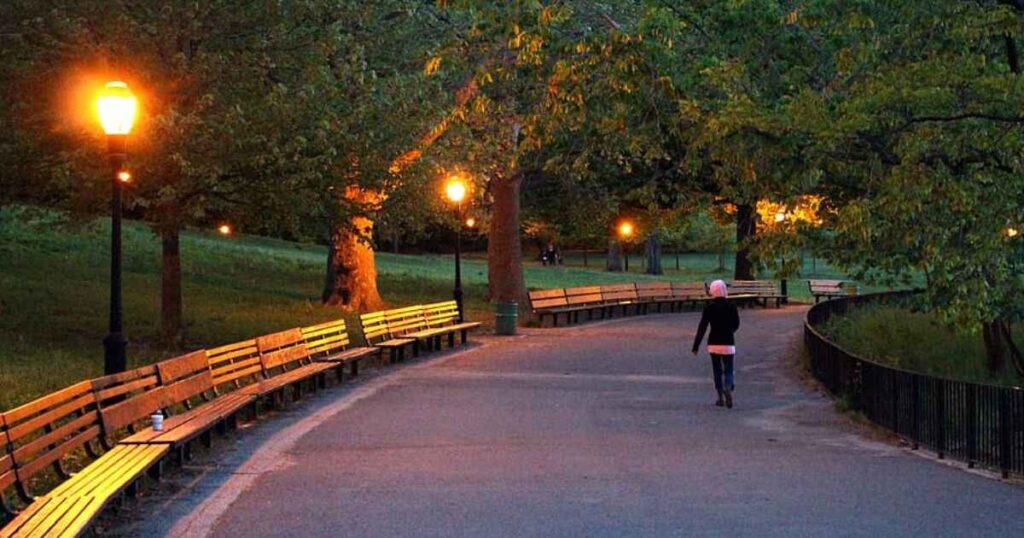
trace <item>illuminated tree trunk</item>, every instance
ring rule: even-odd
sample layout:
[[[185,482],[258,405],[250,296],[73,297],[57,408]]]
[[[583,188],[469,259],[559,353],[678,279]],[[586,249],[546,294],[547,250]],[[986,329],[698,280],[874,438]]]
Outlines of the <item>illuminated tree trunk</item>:
[[[757,236],[757,215],[754,206],[747,204],[737,205],[736,215],[737,223],[736,237],[737,241],[737,251],[735,260],[734,275],[734,280],[753,280],[755,275],[753,265],[750,259],[750,249],[748,241]]]
[[[373,221],[363,215],[355,215],[347,222],[339,222],[331,232],[322,302],[326,305],[337,307],[350,311],[365,312],[384,308],[386,304],[378,292],[374,252],[372,246]],[[379,196],[373,193],[351,188],[346,190],[346,198],[350,201],[362,205],[376,202]]]
[[[492,182],[493,206],[488,241],[488,267],[489,299],[493,302],[518,302],[521,314],[529,311],[526,296],[526,289],[522,263],[522,246],[520,234],[520,191],[522,176],[517,173],[504,177],[497,177]]]

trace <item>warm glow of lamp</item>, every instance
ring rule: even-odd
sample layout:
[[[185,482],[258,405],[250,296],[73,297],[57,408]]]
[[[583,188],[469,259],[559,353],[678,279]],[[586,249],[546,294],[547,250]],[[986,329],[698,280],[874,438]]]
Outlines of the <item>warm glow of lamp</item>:
[[[117,176],[118,180],[124,183],[129,183],[132,178],[131,172],[125,170],[121,170],[123,171],[118,172]]]
[[[1010,227],[1006,229],[1006,233],[1007,237],[1012,238],[1017,237],[1020,233],[1021,232],[1017,229],[1012,227]]]
[[[231,234],[232,233],[232,229],[230,225],[226,224],[221,224],[218,228],[219,233],[226,236]]]
[[[776,223],[780,223],[784,221],[785,221],[786,217],[785,213],[781,212],[777,212],[774,217]]]
[[[467,188],[465,183],[457,176],[452,176],[448,181],[445,188],[446,196],[451,202],[458,203],[462,202],[466,196]]]
[[[125,136],[130,133],[135,120],[138,104],[136,98],[125,83],[116,81],[107,83],[97,99],[97,113],[103,129],[107,135],[118,135]]]
[[[625,221],[620,223],[618,231],[620,236],[623,238],[627,238],[632,236],[634,232],[634,226],[630,221]]]
[[[465,223],[467,228],[474,228],[476,225],[476,219],[472,217],[469,217],[466,221]]]

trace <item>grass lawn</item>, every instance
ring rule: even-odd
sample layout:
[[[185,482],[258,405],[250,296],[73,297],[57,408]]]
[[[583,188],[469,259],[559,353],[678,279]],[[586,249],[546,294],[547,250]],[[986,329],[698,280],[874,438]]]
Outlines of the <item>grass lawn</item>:
[[[895,367],[941,377],[978,382],[1008,385],[1020,385],[1024,380],[1015,375],[993,376],[987,371],[984,349],[980,333],[957,332],[946,326],[933,314],[912,312],[906,309],[889,305],[873,305],[853,310],[848,314],[834,318],[824,328],[824,332],[837,343],[853,353]],[[1024,341],[1024,327],[1015,327],[1016,342]]]
[[[108,301],[109,229],[106,219],[86,225],[66,225],[56,214],[8,207],[0,212],[0,410],[102,372],[102,339],[106,331]],[[326,254],[325,247],[250,236],[225,237],[200,231],[185,232],[181,244],[187,346],[191,348],[219,345],[269,332],[345,316],[351,322],[354,316],[320,306],[319,300]],[[128,222],[124,234],[124,314],[131,366],[151,362],[175,354],[158,346],[160,242],[143,223]],[[630,274],[602,272],[600,256],[592,259],[591,267],[573,266],[545,267],[536,262],[527,262],[526,279],[531,289],[658,279],[697,281],[730,276],[719,269],[716,254],[685,254],[680,259],[681,270],[676,270],[674,257],[665,257],[666,275],[657,278],[640,273],[640,257],[632,256]],[[433,255],[411,256],[380,253],[377,258],[380,290],[393,306],[441,300],[451,297],[452,257]],[[464,265],[467,317],[491,323],[494,316],[484,298],[486,290],[486,261],[483,254],[470,254]],[[797,300],[808,300],[806,282],[790,281],[790,294]],[[841,276],[818,263],[818,278]]]

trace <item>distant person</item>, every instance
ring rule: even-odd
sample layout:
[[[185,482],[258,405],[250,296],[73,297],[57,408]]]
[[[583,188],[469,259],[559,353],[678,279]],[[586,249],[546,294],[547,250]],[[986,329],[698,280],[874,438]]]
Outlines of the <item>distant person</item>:
[[[734,374],[735,341],[734,336],[740,325],[737,307],[726,300],[727,296],[727,287],[724,281],[716,280],[710,284],[710,293],[713,298],[704,308],[692,349],[694,355],[698,354],[700,344],[709,325],[711,329],[707,342],[707,349],[712,361],[715,388],[718,396],[715,405],[733,408]]]
[[[559,255],[554,243],[549,243],[546,248],[543,254],[543,261],[544,265],[556,265],[559,261]]]

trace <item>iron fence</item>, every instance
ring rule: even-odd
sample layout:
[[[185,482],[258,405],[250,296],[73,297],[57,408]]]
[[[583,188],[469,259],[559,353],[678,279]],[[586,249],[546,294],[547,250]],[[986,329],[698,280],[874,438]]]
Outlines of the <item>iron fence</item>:
[[[1011,475],[1024,476],[1024,390],[1018,387],[1004,387],[940,378],[887,366],[856,356],[825,337],[819,330],[830,318],[865,304],[907,299],[915,292],[891,292],[830,300],[816,305],[808,312],[805,323],[805,344],[810,356],[812,373],[834,396],[846,399],[851,408],[861,412],[871,421],[894,432],[909,442],[914,449],[924,446],[934,451],[940,459],[948,457],[966,462],[969,467],[979,466],[999,470],[1005,479]]]

